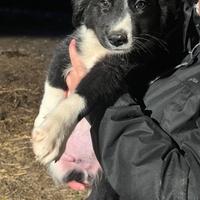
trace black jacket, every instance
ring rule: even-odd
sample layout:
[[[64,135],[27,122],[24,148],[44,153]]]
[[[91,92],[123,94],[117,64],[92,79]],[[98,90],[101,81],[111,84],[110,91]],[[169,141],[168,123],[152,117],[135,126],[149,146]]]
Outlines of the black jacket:
[[[196,200],[200,199],[200,47],[198,31],[199,23],[199,19],[189,1],[185,3],[185,12],[184,43],[185,49],[189,52],[182,62],[174,71],[171,76],[165,78],[161,76],[158,80],[151,84],[144,98],[145,109],[136,103],[128,94],[123,95],[114,105],[106,110],[99,124],[93,125],[92,130],[92,136],[95,149],[98,158],[103,168],[106,179],[111,186],[112,195],[99,193],[100,197],[94,199],[108,200],[112,199],[129,200]],[[116,194],[114,196],[112,188]]]

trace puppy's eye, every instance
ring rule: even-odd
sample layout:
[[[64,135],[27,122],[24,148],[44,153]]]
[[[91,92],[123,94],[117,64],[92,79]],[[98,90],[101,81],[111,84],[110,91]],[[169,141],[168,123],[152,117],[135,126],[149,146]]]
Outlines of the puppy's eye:
[[[137,10],[142,10],[147,6],[147,2],[144,0],[138,0],[137,2],[136,0],[135,6]]]

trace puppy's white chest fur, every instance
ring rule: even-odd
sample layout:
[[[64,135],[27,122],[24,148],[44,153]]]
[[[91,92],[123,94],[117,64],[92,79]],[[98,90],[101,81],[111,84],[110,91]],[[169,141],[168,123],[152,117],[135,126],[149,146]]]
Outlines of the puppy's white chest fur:
[[[80,55],[81,59],[84,63],[86,68],[89,70],[100,60],[107,55],[111,53],[110,51],[102,46],[99,41],[93,30],[85,28],[87,27],[83,25],[84,26],[81,26],[78,33],[81,38],[81,41],[79,45],[78,43],[80,50]]]

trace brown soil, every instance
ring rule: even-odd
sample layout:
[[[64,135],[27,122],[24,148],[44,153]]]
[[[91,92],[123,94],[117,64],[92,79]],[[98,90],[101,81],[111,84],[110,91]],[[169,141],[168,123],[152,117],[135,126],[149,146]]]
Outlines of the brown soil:
[[[34,119],[37,113],[42,94],[46,68],[52,55],[52,52],[55,46],[60,39],[56,38],[18,37],[1,37],[0,40],[0,200],[65,200],[79,200],[84,199],[85,194],[80,192],[75,192],[70,190],[65,187],[61,187],[55,186],[52,180],[48,175],[45,168],[35,161],[31,146],[30,137]]]

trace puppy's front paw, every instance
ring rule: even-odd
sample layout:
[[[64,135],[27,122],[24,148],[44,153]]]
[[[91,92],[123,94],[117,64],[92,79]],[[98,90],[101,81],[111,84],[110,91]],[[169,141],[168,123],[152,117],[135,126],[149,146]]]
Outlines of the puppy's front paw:
[[[36,159],[40,161],[42,164],[46,164],[54,160],[58,157],[62,150],[62,146],[64,145],[64,140],[68,139],[65,136],[65,134],[63,125],[57,120],[52,118],[53,117],[48,117],[43,123],[41,126],[34,128],[32,134],[32,138],[33,150],[36,156]]]
[[[77,119],[79,115],[85,107],[85,103],[83,98],[76,94],[73,94],[68,98],[60,103],[58,107],[50,114],[47,117],[40,126],[38,126],[33,129],[32,136],[33,150],[35,154],[37,159],[43,164],[47,164],[54,160],[59,158],[65,149],[66,142],[74,128],[77,122]]]

